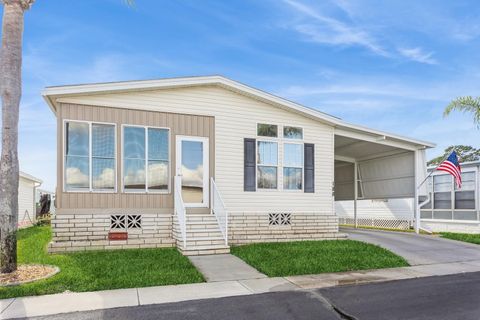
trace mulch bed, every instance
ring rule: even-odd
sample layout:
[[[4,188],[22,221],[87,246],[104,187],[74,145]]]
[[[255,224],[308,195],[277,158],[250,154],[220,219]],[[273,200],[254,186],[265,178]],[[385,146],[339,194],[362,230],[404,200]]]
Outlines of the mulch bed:
[[[39,280],[48,278],[54,275],[59,272],[58,267],[47,265],[18,265],[17,270],[11,273],[6,274],[4,273],[0,273],[0,286],[7,286],[18,285]]]

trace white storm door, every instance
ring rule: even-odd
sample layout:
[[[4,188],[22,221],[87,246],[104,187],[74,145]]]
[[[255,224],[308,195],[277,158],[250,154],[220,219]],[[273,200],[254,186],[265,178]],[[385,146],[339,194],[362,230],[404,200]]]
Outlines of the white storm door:
[[[176,175],[182,177],[182,190],[181,190],[183,201],[186,207],[208,207],[209,195],[209,149],[208,138],[204,137],[182,136],[176,136]]]

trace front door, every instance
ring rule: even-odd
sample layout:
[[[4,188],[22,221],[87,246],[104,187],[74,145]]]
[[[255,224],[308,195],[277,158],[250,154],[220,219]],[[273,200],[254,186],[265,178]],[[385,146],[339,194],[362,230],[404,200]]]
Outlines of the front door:
[[[176,175],[182,176],[182,197],[186,207],[208,207],[209,191],[209,149],[208,138],[203,137],[181,136],[177,136],[176,141]]]

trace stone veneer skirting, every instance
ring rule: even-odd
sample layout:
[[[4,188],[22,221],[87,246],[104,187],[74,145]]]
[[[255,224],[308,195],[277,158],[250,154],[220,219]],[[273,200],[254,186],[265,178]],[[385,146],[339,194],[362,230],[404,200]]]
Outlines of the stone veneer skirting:
[[[80,212],[73,210],[57,210],[56,215],[52,221],[53,238],[48,248],[49,252],[59,252],[93,250],[114,249],[143,248],[171,247],[175,246],[172,214],[167,212],[154,212],[154,210],[147,210],[131,212],[121,212],[120,214],[142,214],[142,227],[138,229],[128,229],[128,240],[108,240],[109,231],[123,231],[118,229],[110,230],[111,215],[119,212],[106,213],[100,209],[97,213],[93,208],[88,214],[85,209]],[[338,239],[346,237],[338,231],[338,217],[333,215],[326,215],[322,213],[290,213],[290,225],[270,225],[268,212],[256,212],[240,213],[236,212],[229,215],[229,244],[233,245],[260,242],[271,242],[303,240]]]
[[[344,238],[347,236],[338,232],[338,217],[334,215],[326,215],[323,213],[291,213],[290,221],[290,225],[269,225],[269,212],[249,212],[247,213],[231,213],[229,217],[229,244],[243,244],[259,242],[271,242],[303,240],[337,239]]]
[[[56,252],[94,250],[113,249],[142,248],[173,247],[175,243],[172,237],[172,213],[152,212],[152,210],[147,210],[131,212],[118,212],[106,213],[101,211],[97,212],[93,209],[88,213],[81,212],[77,213],[73,210],[64,211],[58,209],[52,223],[52,228],[53,236],[48,248],[48,252]],[[110,219],[112,214],[127,214],[142,215],[141,228],[135,229],[110,229],[111,223]],[[128,240],[108,240],[108,235],[110,231],[115,232],[128,232]]]

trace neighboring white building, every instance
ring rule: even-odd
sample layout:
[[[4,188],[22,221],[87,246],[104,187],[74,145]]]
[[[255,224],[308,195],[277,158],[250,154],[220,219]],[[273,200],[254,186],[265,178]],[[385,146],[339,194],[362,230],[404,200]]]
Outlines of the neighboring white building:
[[[461,189],[456,189],[452,176],[442,171],[434,171],[426,183],[431,201],[421,208],[421,226],[436,232],[480,233],[480,212],[479,197],[480,183],[479,175],[480,161],[461,163],[463,181]],[[396,199],[358,200],[358,225],[408,228],[408,224],[413,224],[414,216],[414,202],[413,198]],[[340,224],[353,224],[353,201],[336,201],[336,211],[340,219]],[[432,172],[435,167],[430,167],[427,171]]]
[[[19,177],[18,204],[18,227],[24,227],[32,225],[34,223],[36,215],[36,188],[40,186],[43,181],[39,179],[23,172],[20,172]]]

